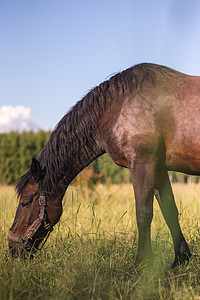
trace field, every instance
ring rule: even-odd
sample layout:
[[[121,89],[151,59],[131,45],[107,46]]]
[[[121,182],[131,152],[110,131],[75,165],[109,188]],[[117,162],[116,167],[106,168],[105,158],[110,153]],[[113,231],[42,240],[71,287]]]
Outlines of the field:
[[[171,270],[174,255],[171,237],[155,200],[154,203],[154,218],[152,224],[152,242],[154,257],[153,262],[146,262],[137,268],[133,267],[137,248],[137,234],[134,198],[131,185],[112,185],[108,184],[104,186],[100,185],[92,189],[70,186],[64,200],[64,211],[60,221],[41,252],[37,254],[33,260],[24,260],[7,258],[7,231],[12,223],[17,204],[14,187],[0,185],[0,299],[117,299],[200,299],[200,185],[189,185],[177,184],[173,186],[177,204],[180,214],[180,223],[193,255],[190,263]]]

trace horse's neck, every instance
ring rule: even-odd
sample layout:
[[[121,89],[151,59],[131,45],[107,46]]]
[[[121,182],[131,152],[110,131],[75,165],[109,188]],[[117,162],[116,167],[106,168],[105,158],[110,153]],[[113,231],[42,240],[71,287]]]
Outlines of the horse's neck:
[[[70,139],[70,135],[68,132],[67,136],[69,141],[67,145],[59,139],[55,139],[51,137],[48,143],[41,153],[39,159],[42,163],[43,169],[46,165],[47,173],[43,182],[44,188],[48,192],[62,196],[64,195],[65,191],[73,179],[87,166],[95,159],[106,152],[97,144],[95,139],[91,136],[87,136],[84,142],[77,144],[76,139]],[[55,146],[52,145],[59,145],[59,147]]]
[[[99,147],[93,140],[91,144],[91,142],[87,143],[79,149],[78,150],[73,157],[71,167],[66,170],[65,175],[63,178],[63,180],[65,183],[67,187],[75,177],[86,167],[93,161],[98,157],[105,153],[105,151]]]

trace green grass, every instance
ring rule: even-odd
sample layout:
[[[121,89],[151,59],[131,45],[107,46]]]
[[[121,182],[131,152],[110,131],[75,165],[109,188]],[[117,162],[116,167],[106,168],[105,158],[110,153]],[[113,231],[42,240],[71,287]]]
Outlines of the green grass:
[[[154,218],[152,224],[152,242],[154,254],[153,262],[144,263],[138,268],[133,267],[137,248],[137,231],[135,217],[135,207],[132,185],[116,185],[98,186],[93,190],[70,187],[64,200],[64,211],[61,219],[42,251],[36,255],[32,261],[26,261],[8,258],[6,253],[7,245],[7,230],[11,226],[17,206],[17,201],[13,187],[0,186],[0,299],[131,299],[200,299],[200,197],[200,185],[182,185],[178,184],[173,186],[180,215],[180,222],[185,236],[193,253],[193,257],[189,263],[171,270],[171,266],[174,256],[172,242],[168,229],[162,217],[156,201],[154,205]]]

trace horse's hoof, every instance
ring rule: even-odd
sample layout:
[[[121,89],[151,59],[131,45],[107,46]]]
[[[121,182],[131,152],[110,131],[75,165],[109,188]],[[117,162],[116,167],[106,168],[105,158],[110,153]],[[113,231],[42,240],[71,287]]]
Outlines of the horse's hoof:
[[[190,252],[186,253],[185,253],[179,256],[176,256],[174,261],[172,265],[172,268],[176,268],[174,267],[184,264],[185,262],[189,262],[189,261],[191,257],[192,256]]]

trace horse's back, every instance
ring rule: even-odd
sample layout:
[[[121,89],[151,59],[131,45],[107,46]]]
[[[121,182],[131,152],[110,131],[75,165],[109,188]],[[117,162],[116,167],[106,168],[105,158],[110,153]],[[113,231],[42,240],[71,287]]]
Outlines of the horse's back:
[[[105,149],[117,164],[129,167],[130,162],[136,157],[141,156],[152,159],[159,157],[159,152],[164,150],[160,148],[164,145],[166,154],[166,164],[169,169],[191,173],[199,173],[200,167],[200,140],[199,136],[200,128],[200,77],[194,77],[178,73],[173,76],[168,76],[158,75],[154,84],[149,82],[144,84],[142,88],[131,93],[126,93],[117,104],[112,106],[103,116],[100,123],[101,140],[104,144]]]

